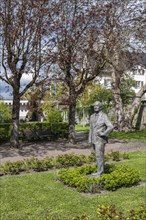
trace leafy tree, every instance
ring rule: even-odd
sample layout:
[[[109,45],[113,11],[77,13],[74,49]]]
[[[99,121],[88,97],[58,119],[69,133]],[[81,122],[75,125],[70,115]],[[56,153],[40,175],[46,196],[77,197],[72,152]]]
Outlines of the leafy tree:
[[[133,104],[132,103],[132,102],[136,94],[135,93],[134,88],[136,88],[136,82],[133,77],[128,74],[124,74],[124,75],[121,80],[120,89],[121,97],[123,105]]]
[[[53,124],[54,123],[62,122],[63,120],[62,113],[61,115],[61,110],[57,109],[56,107],[56,103],[52,102],[48,101],[50,102],[45,102],[43,105],[43,111],[45,116],[45,120]]]
[[[12,119],[12,113],[10,107],[5,104],[4,102],[0,102],[0,122],[10,122]]]
[[[78,101],[78,105],[82,107],[82,108],[87,107],[90,109],[91,105],[97,100],[103,103],[103,105],[104,111],[108,112],[111,107],[111,103],[113,98],[112,95],[112,90],[110,88],[106,88],[102,85],[100,83],[92,82],[92,84],[87,87],[86,88],[86,89],[79,99]]]

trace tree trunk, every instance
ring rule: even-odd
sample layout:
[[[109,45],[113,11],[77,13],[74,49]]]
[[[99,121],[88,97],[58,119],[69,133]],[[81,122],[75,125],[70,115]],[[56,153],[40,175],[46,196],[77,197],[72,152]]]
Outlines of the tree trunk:
[[[115,108],[116,124],[118,131],[122,131],[123,129],[124,116],[123,115],[123,106],[120,94],[120,92],[117,88],[116,91],[115,89],[113,93]]]
[[[76,94],[73,86],[72,85],[69,89],[69,125],[71,125],[75,126],[76,121],[75,123],[76,106]]]
[[[120,92],[120,74],[118,77],[118,72],[117,74],[115,70],[113,70],[112,73],[112,85],[113,95],[115,107],[116,125],[116,128],[117,126],[118,131],[122,131],[123,130],[124,116],[123,109],[123,105]]]
[[[69,106],[69,125],[74,125],[75,127],[75,118],[76,108],[76,104],[74,103],[75,104],[71,103]]]
[[[13,95],[13,99],[12,114],[12,133],[10,141],[12,147],[17,148],[19,148],[19,118],[20,102],[20,98],[18,93],[16,92],[14,92]]]
[[[132,105],[129,106],[128,110],[125,115],[125,125],[127,126],[128,130],[131,130],[133,126],[133,122],[136,115],[139,110],[141,104],[141,100],[142,96],[146,93],[146,83],[139,91],[136,95],[136,96],[132,104]]]

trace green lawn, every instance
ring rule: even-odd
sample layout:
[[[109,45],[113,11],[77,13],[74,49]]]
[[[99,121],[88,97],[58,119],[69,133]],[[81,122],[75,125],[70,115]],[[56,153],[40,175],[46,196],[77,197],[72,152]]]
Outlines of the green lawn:
[[[120,132],[115,132],[115,131],[111,133],[110,138],[113,139],[128,140],[146,140],[146,130],[142,130],[140,131],[136,131]],[[75,130],[77,131],[88,132],[89,130],[89,126],[84,126],[84,127],[81,125],[76,125]]]
[[[0,184],[1,188],[0,193],[1,201],[0,214],[1,220],[25,220],[29,219],[36,220],[43,220],[49,215],[57,216],[62,218],[62,220],[69,220],[73,217],[85,213],[92,216],[93,220],[95,220],[96,209],[97,205],[102,204],[106,205],[115,204],[119,210],[124,211],[128,211],[129,209],[136,208],[142,203],[146,203],[146,190],[144,185],[134,187],[117,189],[119,190],[112,192],[107,192],[103,194],[97,194],[91,195],[81,194],[74,189],[69,188],[65,186],[57,180],[57,170],[53,171],[28,174],[16,176],[4,176],[0,178]],[[145,152],[130,153],[130,159],[118,162],[117,163],[118,165],[125,164],[130,166],[135,169],[139,170],[142,181],[146,181],[146,156]]]

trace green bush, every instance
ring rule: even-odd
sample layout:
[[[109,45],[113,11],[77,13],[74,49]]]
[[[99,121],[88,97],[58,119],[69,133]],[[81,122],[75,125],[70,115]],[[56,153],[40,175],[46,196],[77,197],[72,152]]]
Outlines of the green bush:
[[[61,113],[62,113],[60,110],[56,109],[50,109],[49,113],[48,111],[46,117],[46,121],[52,124],[57,123],[63,122],[63,118]]]
[[[11,133],[12,129],[12,124],[10,123],[0,123],[0,141],[8,141],[10,138]]]
[[[91,192],[93,193],[98,192],[103,189],[112,190],[116,190],[117,188],[124,187],[132,186],[134,184],[139,182],[140,178],[138,172],[126,166],[123,166],[117,167],[111,164],[105,164],[105,167],[106,173],[97,178],[96,176],[86,176],[92,173],[96,172],[96,165],[86,164],[82,166],[77,168],[64,169],[60,170],[58,174],[58,178],[65,184],[72,187],[76,187],[78,191],[85,192]]]
[[[109,160],[110,159],[114,161],[120,161],[122,159],[129,159],[129,155],[128,154],[124,152],[123,154],[118,151],[112,151],[112,152],[107,154],[107,155],[104,156],[104,160],[105,162]],[[88,158],[90,162],[96,162],[95,153],[92,151]]]
[[[7,104],[1,101],[0,102],[0,123],[5,122],[10,122],[12,120],[12,116],[11,107],[7,105],[5,105]]]
[[[126,217],[122,212],[117,211],[116,206],[114,205],[107,206],[101,205],[100,204],[97,208],[97,219],[100,220],[145,220],[146,218],[146,205],[142,205],[138,208],[135,210],[131,210],[127,213]]]
[[[88,158],[84,155],[78,155],[71,153],[73,154],[69,154],[59,155],[56,157],[56,167],[59,168],[63,167],[76,166],[80,166],[88,161]]]
[[[0,171],[2,175],[6,175],[10,174],[11,175],[18,174],[23,171],[25,170],[24,162],[23,161],[19,161],[13,162],[7,161],[5,164],[0,166]]]
[[[32,140],[39,140],[40,138],[40,137],[37,133],[42,131],[48,130],[48,135],[49,137],[49,132],[52,137],[52,139],[63,138],[67,138],[68,136],[68,123],[62,122],[55,123],[41,122],[28,122],[24,123],[20,123],[19,130],[19,138],[23,140],[24,138],[25,140],[25,130],[29,134],[30,131],[30,135],[27,135],[27,139],[31,141]],[[10,123],[0,123],[0,141],[8,141],[10,138],[12,130],[12,124]]]
[[[35,157],[32,157],[28,159],[25,159],[21,161],[11,162],[9,161],[2,165],[0,165],[0,174],[3,175],[12,174],[10,175],[17,174],[18,174],[23,171],[27,171],[31,170],[38,171],[44,171],[53,168],[67,168],[72,166],[81,166],[78,171],[81,174],[87,175],[96,170],[96,165],[94,165],[94,169],[93,170],[93,165],[90,166],[89,164],[86,165],[86,163],[88,163],[90,162],[91,158],[84,155],[77,155],[73,153],[69,154],[60,155],[55,158],[49,157],[50,156],[43,158],[45,159],[39,159]],[[105,174],[109,174],[109,173],[113,172],[115,165],[113,164],[105,164]],[[85,164],[82,166],[81,165]]]
[[[25,165],[25,169],[28,170],[34,169],[33,170],[38,172],[41,171],[45,171],[53,167],[54,166],[53,162],[53,158],[49,157],[47,157],[43,159],[39,159],[35,157],[33,157],[29,159],[25,159],[24,161]]]
[[[100,220],[126,220],[126,219],[123,214],[123,213],[117,211],[115,205],[106,206],[102,205],[99,205],[97,208],[97,219]]]
[[[9,161],[4,164],[1,164],[0,167],[0,171],[1,175],[11,175],[18,174],[23,171],[27,171],[31,170],[38,171],[45,171],[54,167],[54,162],[53,158],[49,157],[45,157],[44,159],[40,160],[37,158],[33,157],[29,159],[25,159],[21,161],[11,162]]]
[[[115,190],[118,188],[123,187],[128,187],[133,185],[134,184],[139,182],[140,180],[139,173],[135,170],[133,170],[133,169],[123,165],[123,166],[118,167],[109,174],[105,174],[100,177],[99,180],[99,181],[103,186],[106,189],[114,191]]]

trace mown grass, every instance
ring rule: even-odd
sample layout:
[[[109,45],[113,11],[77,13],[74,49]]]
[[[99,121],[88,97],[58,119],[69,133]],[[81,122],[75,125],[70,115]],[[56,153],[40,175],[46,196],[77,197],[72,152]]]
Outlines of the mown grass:
[[[1,188],[0,193],[1,201],[0,214],[1,220],[9,220],[7,219],[16,220],[25,220],[30,219],[41,220],[45,219],[49,215],[57,216],[65,220],[69,220],[73,217],[85,213],[88,215],[92,216],[93,220],[95,220],[96,209],[97,205],[106,205],[115,204],[118,210],[126,212],[130,209],[134,209],[138,207],[141,203],[145,203],[146,193],[144,185],[127,188],[121,188],[114,192],[107,192],[103,194],[97,194],[91,195],[81,194],[74,189],[69,188],[64,185],[57,180],[57,170],[53,171],[27,174],[16,176],[4,176],[0,178],[0,184]],[[139,171],[142,181],[146,181],[146,157],[145,152],[134,152],[129,154],[131,159],[117,162],[118,165],[125,164]]]
[[[131,131],[123,132],[125,131],[121,132],[115,132],[115,131],[111,133],[110,138],[112,139],[127,140],[146,140],[146,130],[142,130],[140,131]],[[81,125],[76,125],[75,130],[78,131],[88,132],[89,130],[89,126],[84,126],[84,127]]]
[[[136,131],[120,132],[112,132],[110,136],[110,138],[115,139],[119,139],[124,140],[122,139],[131,140],[146,140],[146,130],[141,130],[143,131]]]

